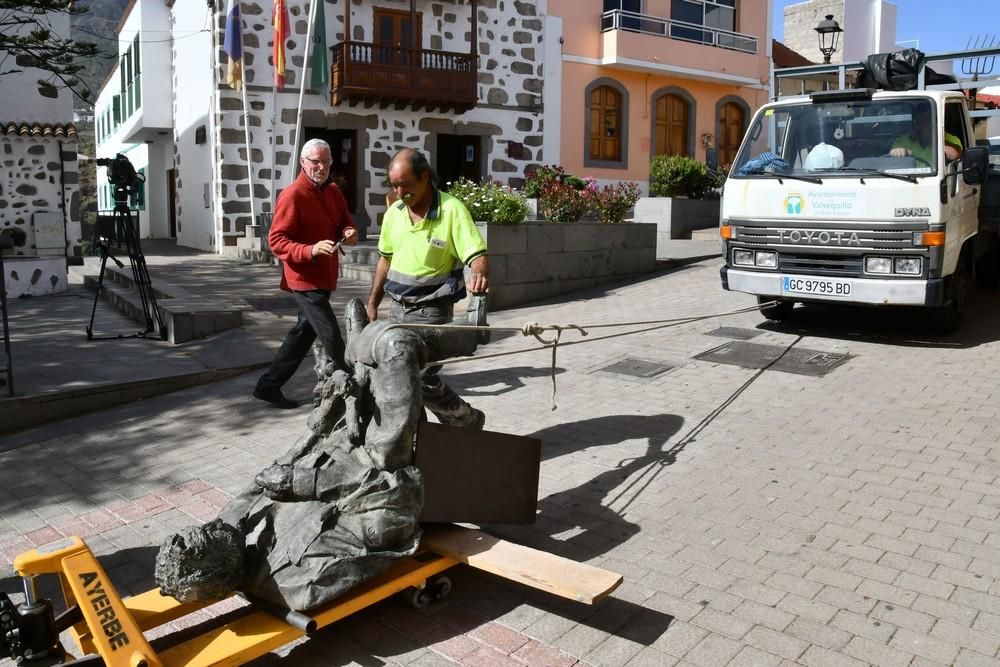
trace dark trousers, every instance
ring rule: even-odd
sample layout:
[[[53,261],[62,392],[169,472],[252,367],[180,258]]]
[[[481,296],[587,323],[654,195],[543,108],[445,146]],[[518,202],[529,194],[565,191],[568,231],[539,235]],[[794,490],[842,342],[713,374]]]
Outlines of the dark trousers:
[[[264,390],[278,389],[292,377],[318,337],[330,357],[339,369],[348,369],[345,359],[345,345],[329,300],[331,295],[331,290],[292,291],[298,310],[298,319],[296,325],[287,333],[274,361],[258,381],[258,388]]]
[[[430,365],[422,370],[421,385],[421,395],[425,407],[431,410],[442,423],[454,426],[466,427],[475,422],[476,416],[471,405],[458,396],[440,377],[441,365]],[[389,321],[416,324],[450,324],[453,319],[453,303],[445,299],[415,306],[407,306],[395,301],[390,306]],[[435,354],[433,336],[425,339],[432,357],[443,358],[448,354]]]

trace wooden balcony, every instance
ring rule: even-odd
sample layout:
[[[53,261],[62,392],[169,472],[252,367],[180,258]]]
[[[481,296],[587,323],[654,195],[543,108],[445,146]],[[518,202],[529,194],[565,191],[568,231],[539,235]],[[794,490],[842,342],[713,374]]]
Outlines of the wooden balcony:
[[[461,114],[477,104],[477,70],[474,57],[468,53],[401,47],[353,41],[338,44],[332,48],[331,103],[336,106],[344,102],[362,101],[369,106],[377,104],[382,108],[390,106],[410,106],[415,110],[452,110]]]

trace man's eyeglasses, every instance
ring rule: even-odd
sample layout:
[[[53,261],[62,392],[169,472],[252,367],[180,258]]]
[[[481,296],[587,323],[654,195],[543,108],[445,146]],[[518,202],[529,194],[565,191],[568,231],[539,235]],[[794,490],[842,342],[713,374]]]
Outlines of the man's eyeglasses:
[[[332,164],[332,160],[321,160],[308,157],[301,158],[316,166],[324,166],[328,167]]]

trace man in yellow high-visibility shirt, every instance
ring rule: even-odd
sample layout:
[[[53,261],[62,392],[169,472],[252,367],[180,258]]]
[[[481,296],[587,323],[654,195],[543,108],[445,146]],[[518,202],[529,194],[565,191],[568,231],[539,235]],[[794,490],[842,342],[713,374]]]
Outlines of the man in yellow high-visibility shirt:
[[[932,134],[932,117],[930,107],[927,103],[919,103],[913,111],[913,125],[911,133],[898,138],[890,151],[890,155],[894,157],[911,156],[931,166],[934,162],[935,149],[931,144]],[[947,161],[957,160],[961,155],[963,149],[961,141],[957,136],[944,131],[945,155]]]
[[[489,287],[486,245],[463,202],[437,188],[433,172],[425,157],[419,151],[404,149],[394,156],[389,167],[389,183],[398,198],[384,214],[378,247],[380,255],[366,309],[369,320],[376,321],[383,294],[388,294],[392,300],[389,316],[390,321],[404,323],[447,324],[452,322],[454,303],[465,297],[467,289],[474,294],[486,293]],[[481,429],[486,416],[460,398],[439,377],[440,366],[430,366],[422,372],[421,391],[424,404],[443,423],[454,426]],[[467,285],[464,278],[464,265],[472,271]]]

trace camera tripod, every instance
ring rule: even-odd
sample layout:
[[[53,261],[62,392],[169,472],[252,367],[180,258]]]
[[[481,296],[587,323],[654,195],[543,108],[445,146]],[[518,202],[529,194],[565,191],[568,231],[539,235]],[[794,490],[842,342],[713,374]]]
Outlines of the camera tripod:
[[[128,203],[128,188],[116,186],[115,191],[116,204],[113,213],[114,229],[118,239],[124,238],[135,285],[140,301],[145,321],[145,330],[130,335],[94,336],[93,328],[98,300],[102,292],[108,258],[120,268],[124,268],[124,264],[111,251],[108,239],[101,237],[97,245],[101,255],[100,272],[89,324],[86,329],[87,340],[101,340],[127,338],[142,338],[157,329],[160,340],[167,340],[167,330],[159,311],[145,260],[141,250],[137,226],[137,221],[133,219]]]

